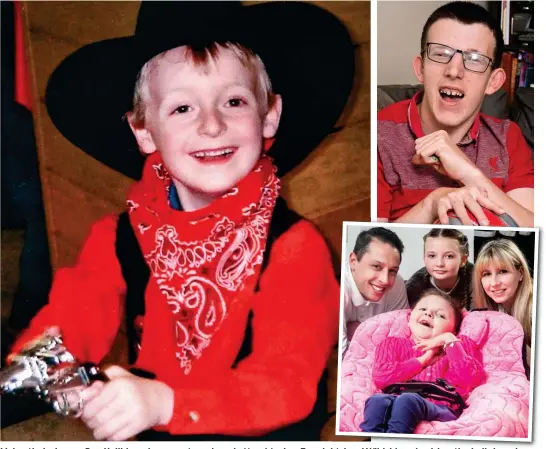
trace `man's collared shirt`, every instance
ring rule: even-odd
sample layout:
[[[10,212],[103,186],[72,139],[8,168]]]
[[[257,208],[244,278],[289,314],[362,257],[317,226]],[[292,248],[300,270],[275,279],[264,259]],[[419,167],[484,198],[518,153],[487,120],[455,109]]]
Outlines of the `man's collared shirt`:
[[[421,99],[423,93],[419,91],[412,99],[396,103],[385,108],[378,113],[378,130],[377,217],[394,220],[402,216],[433,191],[441,187],[461,187],[458,183],[439,173],[432,166],[417,166],[410,163],[415,151],[415,140],[424,136],[417,106]],[[505,193],[518,188],[534,188],[534,171],[532,154],[518,126],[513,122],[484,115],[480,113],[467,134],[458,145],[468,158],[490,179]]]

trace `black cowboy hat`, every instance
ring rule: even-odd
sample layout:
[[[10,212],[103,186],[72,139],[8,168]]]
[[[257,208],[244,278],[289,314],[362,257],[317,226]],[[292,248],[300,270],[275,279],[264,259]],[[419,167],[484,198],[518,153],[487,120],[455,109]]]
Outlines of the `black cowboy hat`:
[[[332,14],[312,4],[295,2],[275,2],[244,6],[238,2],[143,1],[141,5],[134,35],[100,41],[84,46],[66,58],[51,75],[46,92],[46,105],[54,124],[67,139],[93,157],[121,173],[136,179],[140,177],[144,161],[128,125],[122,116],[132,108],[132,98],[137,74],[146,61],[166,50],[183,45],[204,46],[212,42],[238,42],[258,54],[263,61],[272,82],[274,92],[283,96],[283,111],[275,142],[269,153],[275,160],[282,176],[300,163],[332,129],[343,110],[351,90],[354,73],[353,45],[345,26]]]

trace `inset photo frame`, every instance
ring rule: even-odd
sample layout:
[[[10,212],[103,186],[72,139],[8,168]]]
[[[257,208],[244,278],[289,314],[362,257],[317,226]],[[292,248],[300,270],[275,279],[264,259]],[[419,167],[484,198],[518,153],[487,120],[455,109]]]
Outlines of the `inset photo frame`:
[[[456,227],[452,226],[344,222],[341,290],[336,435],[348,435],[510,441],[531,441],[536,321],[537,268],[539,231],[531,228]]]

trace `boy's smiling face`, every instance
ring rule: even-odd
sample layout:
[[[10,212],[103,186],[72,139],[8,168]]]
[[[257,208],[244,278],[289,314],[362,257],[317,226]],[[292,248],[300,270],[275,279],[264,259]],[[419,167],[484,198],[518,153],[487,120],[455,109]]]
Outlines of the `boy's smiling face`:
[[[456,53],[448,64],[436,62],[429,59],[426,52],[414,59],[414,70],[420,82],[424,84],[425,93],[421,105],[421,119],[425,128],[429,128],[428,132],[443,129],[450,132],[459,128],[466,132],[471,126],[479,110],[486,94],[491,94],[500,88],[504,80],[504,72],[500,69],[493,69],[490,65],[483,74],[464,69],[462,54]],[[467,25],[451,19],[441,19],[431,25],[427,35],[427,42],[440,44],[464,51],[474,51],[493,59],[495,52],[495,39],[493,33],[487,26],[478,23]]]
[[[146,86],[145,113],[145,124],[141,126],[130,124],[142,152],[149,154],[159,150],[164,164],[171,175],[182,204],[185,210],[194,210],[205,206],[231,189],[254,168],[262,153],[263,139],[273,137],[278,127],[281,109],[281,99],[277,95],[275,104],[264,114],[259,112],[266,109],[257,95],[255,74],[250,69],[246,68],[233,52],[220,46],[217,59],[207,65],[196,67],[192,61],[186,58],[185,47],[178,47],[164,54],[150,71]]]

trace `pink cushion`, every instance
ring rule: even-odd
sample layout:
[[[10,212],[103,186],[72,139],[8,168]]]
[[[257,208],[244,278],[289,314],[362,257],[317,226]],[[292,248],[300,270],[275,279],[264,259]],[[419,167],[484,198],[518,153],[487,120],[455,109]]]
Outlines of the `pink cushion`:
[[[530,386],[525,374],[522,359],[523,329],[517,320],[502,312],[484,311],[465,314],[459,335],[466,335],[473,339],[482,350],[484,368],[488,377],[486,383],[475,389],[467,400],[468,407],[458,420],[449,422],[423,422],[416,428],[415,433],[420,434],[526,438],[528,434],[529,408],[529,394]],[[339,407],[339,432],[358,432],[363,418],[363,408],[366,400],[370,395],[379,392],[371,377],[375,349],[378,343],[388,336],[402,336],[409,335],[408,320],[410,310],[401,310],[382,314],[367,320],[358,327],[342,362]]]

